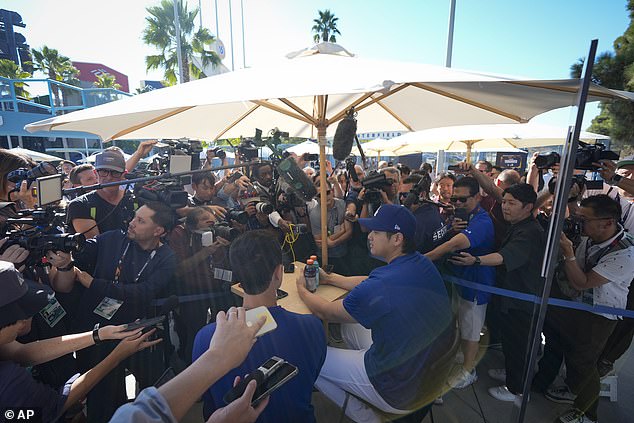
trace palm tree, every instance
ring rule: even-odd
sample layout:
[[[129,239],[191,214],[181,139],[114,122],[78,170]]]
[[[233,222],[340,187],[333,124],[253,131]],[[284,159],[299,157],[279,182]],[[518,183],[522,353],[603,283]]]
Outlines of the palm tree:
[[[146,62],[147,70],[163,68],[165,78],[171,86],[177,82],[178,61],[176,48],[177,44],[174,15],[174,0],[162,0],[160,6],[153,6],[146,9],[150,15],[146,19],[146,27],[143,33],[143,39],[146,44],[156,47],[161,53],[154,55],[146,56]],[[181,50],[183,64],[183,81],[187,83],[191,79],[205,78],[203,71],[194,64],[192,58],[199,55],[203,67],[210,64],[215,67],[220,63],[220,59],[214,51],[206,50],[205,46],[214,42],[215,38],[205,27],[194,31],[196,17],[199,12],[198,8],[188,12],[187,7],[182,0],[178,0]]]
[[[103,73],[96,76],[96,80],[93,84],[94,87],[99,88],[110,88],[118,90],[122,87],[120,84],[116,83],[116,77],[108,73]]]
[[[0,76],[11,79],[23,79],[30,78],[31,74],[25,71],[14,62],[12,60],[4,59],[0,59]],[[15,95],[19,97],[29,98],[29,93],[23,88],[29,85],[24,82],[14,82]],[[2,84],[4,89],[5,84]]]
[[[68,57],[59,54],[58,50],[43,46],[41,50],[32,49],[32,54],[35,66],[35,70],[39,70],[46,75],[48,79],[68,83],[72,85],[77,85],[78,81],[79,70],[74,67],[71,61]],[[52,89],[55,100],[55,105],[60,107],[59,88],[56,84],[52,84]]]
[[[318,11],[319,18],[313,20],[314,24],[312,30],[314,34],[313,38],[315,43],[319,43],[320,39],[324,42],[336,42],[335,34],[341,35],[340,31],[337,28],[337,24],[338,18],[328,10],[322,11]]]

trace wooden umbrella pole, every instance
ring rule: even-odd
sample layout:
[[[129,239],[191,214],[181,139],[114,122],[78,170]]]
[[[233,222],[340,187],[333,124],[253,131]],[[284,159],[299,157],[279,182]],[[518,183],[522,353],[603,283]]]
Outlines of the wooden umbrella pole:
[[[317,125],[320,156],[319,155],[320,167],[320,200],[321,222],[321,246],[322,258],[321,262],[325,267],[328,263],[327,240],[328,237],[327,216],[327,199],[326,156],[326,134],[327,126],[321,122]]]

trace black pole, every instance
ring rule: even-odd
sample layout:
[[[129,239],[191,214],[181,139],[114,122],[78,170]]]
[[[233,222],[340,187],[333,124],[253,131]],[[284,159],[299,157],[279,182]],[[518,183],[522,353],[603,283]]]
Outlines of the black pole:
[[[211,168],[201,169],[175,173],[170,173],[168,172],[161,175],[137,178],[133,179],[128,179],[121,181],[102,184],[98,184],[67,189],[62,190],[64,195],[77,193],[82,194],[86,192],[113,186],[126,185],[141,182],[146,182],[156,180],[167,179],[181,176],[192,175],[198,173],[238,168],[247,167],[254,163],[250,162],[248,163],[243,163],[235,165],[229,165]]]
[[[537,355],[541,341],[541,336],[554,272],[558,262],[559,243],[567,208],[567,200],[571,187],[572,175],[574,170],[581,129],[598,42],[596,39],[591,41],[581,86],[576,99],[577,114],[574,126],[569,127],[560,162],[560,170],[557,177],[553,210],[550,220],[545,252],[541,272],[541,276],[544,283],[544,287],[540,301],[536,325],[533,329],[533,338],[531,342],[529,357],[525,372],[522,401],[518,410],[518,404],[514,404],[512,421],[523,422],[525,417],[528,400],[537,359]]]

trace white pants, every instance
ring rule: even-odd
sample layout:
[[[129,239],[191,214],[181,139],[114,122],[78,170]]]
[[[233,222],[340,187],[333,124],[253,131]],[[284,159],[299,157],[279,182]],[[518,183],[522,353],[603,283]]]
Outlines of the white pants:
[[[386,402],[375,389],[369,379],[364,364],[364,354],[372,344],[371,331],[364,328],[359,324],[341,324],[342,338],[351,349],[344,349],[328,347],[325,362],[317,379],[315,385],[324,395],[342,408],[348,391],[355,396],[349,397],[346,409],[346,415],[356,422],[381,422],[381,418],[373,409],[363,402],[356,398],[360,398],[385,412],[393,414],[407,414],[409,411],[395,409]]]

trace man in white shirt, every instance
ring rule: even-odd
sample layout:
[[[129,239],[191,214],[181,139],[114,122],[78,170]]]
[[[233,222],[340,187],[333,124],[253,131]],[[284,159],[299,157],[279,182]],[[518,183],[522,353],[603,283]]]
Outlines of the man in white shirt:
[[[621,217],[621,205],[604,193],[583,199],[574,217],[582,224],[583,239],[575,252],[572,242],[562,233],[560,245],[563,256],[563,270],[570,286],[580,292],[575,300],[594,306],[604,306],[624,309],[634,269],[634,237],[618,223]],[[559,349],[565,357],[567,371],[566,382],[570,390],[546,390],[546,397],[554,401],[573,404],[574,408],[560,417],[560,422],[596,422],[600,386],[597,362],[619,318],[617,315],[553,307],[548,309],[547,321],[544,330],[547,340],[547,348]],[[539,364],[540,371],[535,379],[547,382],[553,380],[559,370],[541,360]]]

